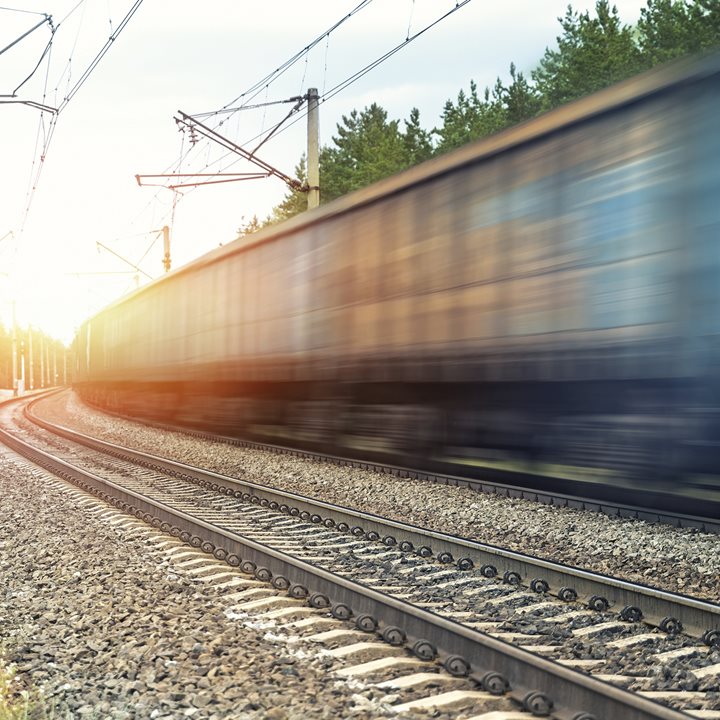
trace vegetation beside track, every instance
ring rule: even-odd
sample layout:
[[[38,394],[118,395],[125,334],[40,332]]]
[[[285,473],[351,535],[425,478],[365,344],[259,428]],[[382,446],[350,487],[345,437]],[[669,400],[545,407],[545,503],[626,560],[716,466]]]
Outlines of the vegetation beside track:
[[[8,664],[0,653],[0,720],[25,720],[32,717],[37,717],[37,704],[32,700],[29,692],[23,688],[17,679],[15,669],[12,664]]]

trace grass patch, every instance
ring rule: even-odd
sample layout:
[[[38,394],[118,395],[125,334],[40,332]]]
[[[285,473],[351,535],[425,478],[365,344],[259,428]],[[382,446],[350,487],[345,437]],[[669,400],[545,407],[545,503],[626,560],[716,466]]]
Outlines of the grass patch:
[[[55,716],[53,712],[48,713],[41,695],[37,690],[27,688],[25,683],[19,678],[14,664],[8,662],[1,646],[0,648],[0,720],[54,720]]]
[[[12,665],[7,665],[0,655],[0,720],[28,720],[32,717],[33,703],[31,703],[30,694],[22,688],[16,678],[15,671]]]

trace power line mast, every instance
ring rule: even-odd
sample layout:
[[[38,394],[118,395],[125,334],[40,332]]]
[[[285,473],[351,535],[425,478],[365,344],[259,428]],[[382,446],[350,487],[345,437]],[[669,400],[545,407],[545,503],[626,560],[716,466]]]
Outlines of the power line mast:
[[[179,128],[186,128],[216,143],[225,149],[238,155],[264,170],[264,177],[275,176],[281,179],[293,190],[307,191],[307,186],[258,158],[256,152],[272,134],[272,132],[252,151],[247,150],[196,119],[192,116],[178,110],[179,117],[174,118]],[[140,185],[143,175],[136,175],[137,180]],[[301,104],[304,98],[300,98],[297,105]]]
[[[18,344],[17,339],[16,303],[13,299],[12,306],[12,365],[13,387],[13,396],[17,397],[18,395],[17,357],[17,348]]]
[[[308,210],[318,207],[320,203],[319,153],[319,98],[317,88],[309,88],[307,95],[308,105],[307,128],[307,161],[308,187],[307,206]]]
[[[166,224],[162,229],[163,237],[164,255],[163,260],[163,264],[165,272],[169,272],[171,266],[170,243],[170,232],[169,228]]]
[[[236,108],[225,108],[221,111],[191,115],[179,110],[175,121],[181,131],[189,130],[192,145],[197,142],[197,136],[200,135],[258,167],[261,172],[237,173],[180,173],[136,174],[135,178],[139,186],[152,186],[156,184],[146,182],[147,179],[163,178],[176,179],[183,181],[159,186],[174,190],[181,188],[265,178],[274,176],[284,181],[292,191],[308,193],[307,208],[312,209],[320,205],[319,150],[319,94],[317,88],[309,88],[305,95],[292,97],[286,100]],[[257,152],[306,101],[308,105],[307,126],[307,182],[303,183],[289,176],[258,157]],[[293,101],[294,106],[283,120],[270,130],[253,150],[247,150],[199,120],[199,118],[215,115],[219,112],[234,112]],[[169,243],[169,236],[164,233],[165,245],[165,256],[164,263],[166,272],[170,270]],[[210,180],[194,180],[207,177],[214,178]],[[185,177],[193,181],[185,182]]]
[[[28,330],[28,339],[29,361],[29,389],[32,391],[34,388],[34,369],[33,340],[33,335],[32,324]]]

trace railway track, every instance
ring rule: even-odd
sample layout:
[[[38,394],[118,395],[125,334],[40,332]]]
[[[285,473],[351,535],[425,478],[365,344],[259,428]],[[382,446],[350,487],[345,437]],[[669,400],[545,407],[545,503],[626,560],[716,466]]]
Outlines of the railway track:
[[[312,459],[338,466],[348,466],[396,476],[423,480],[449,486],[467,487],[479,492],[511,498],[518,498],[546,504],[671,525],[677,527],[695,528],[705,532],[720,533],[720,519],[710,511],[707,515],[696,515],[670,510],[674,503],[681,502],[681,498],[666,496],[662,508],[656,509],[624,502],[616,502],[608,492],[601,493],[602,497],[591,497],[550,489],[555,483],[563,487],[574,484],[569,480],[521,471],[516,471],[494,467],[482,468],[482,478],[428,471],[364,459],[346,457],[289,446],[231,437],[178,425],[132,417],[100,407],[95,407],[99,412],[144,425],[193,437],[250,449],[257,449],[281,455]],[[643,489],[633,486],[621,490],[628,497],[644,496]],[[542,485],[542,490],[534,489]]]
[[[720,668],[713,660],[720,637],[719,607],[525,556],[248,483],[104,443],[65,429],[59,431],[41,422],[44,448],[31,451],[6,434],[5,442],[47,468],[70,477],[104,499],[215,557],[274,587],[274,591],[354,623],[357,631],[379,634],[391,647],[408,646],[419,661],[440,661],[450,675],[472,678],[486,694],[510,694],[531,713],[564,717],[682,718],[681,710],[720,708],[712,692],[687,693],[664,678],[647,674],[648,667],[625,667],[636,649],[652,647],[650,667],[672,667],[680,662],[710,687]],[[26,420],[15,416],[13,435],[35,433]]]

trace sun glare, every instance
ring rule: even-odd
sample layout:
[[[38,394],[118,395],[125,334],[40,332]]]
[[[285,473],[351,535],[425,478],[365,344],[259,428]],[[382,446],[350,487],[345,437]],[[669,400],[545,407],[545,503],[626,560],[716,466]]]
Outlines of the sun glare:
[[[113,289],[100,277],[68,273],[61,269],[56,272],[51,267],[41,269],[35,268],[29,276],[22,271],[17,274],[0,276],[0,318],[5,328],[10,328],[14,321],[20,329],[33,328],[69,346],[79,325],[113,299]]]

